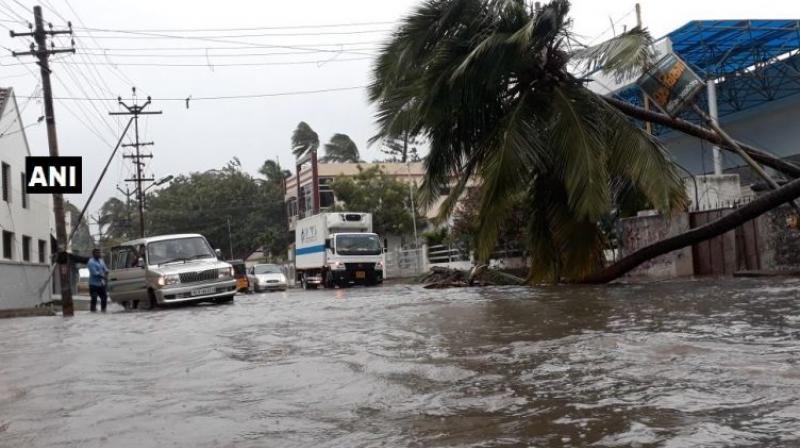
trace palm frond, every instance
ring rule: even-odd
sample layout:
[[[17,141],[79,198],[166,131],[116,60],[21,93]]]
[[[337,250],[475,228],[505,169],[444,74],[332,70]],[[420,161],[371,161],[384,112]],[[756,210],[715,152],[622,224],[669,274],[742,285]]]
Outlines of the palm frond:
[[[595,114],[591,104],[583,99],[578,88],[554,87],[552,96],[553,118],[550,131],[551,136],[550,145],[554,149],[555,167],[560,171],[568,197],[569,204],[576,212],[576,216],[596,220],[610,209],[610,193],[608,187],[608,176],[606,165],[605,143],[603,137],[604,125]]]
[[[641,74],[643,68],[653,63],[655,55],[653,48],[653,38],[646,29],[636,27],[628,31],[598,44],[580,49],[571,54],[572,60],[587,71],[600,71],[614,75],[618,82],[630,79]]]

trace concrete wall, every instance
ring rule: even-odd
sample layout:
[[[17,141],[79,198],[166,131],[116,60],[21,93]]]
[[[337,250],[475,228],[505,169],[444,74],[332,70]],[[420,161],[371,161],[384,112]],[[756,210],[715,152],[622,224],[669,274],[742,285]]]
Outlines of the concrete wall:
[[[622,219],[620,223],[621,247],[621,256],[628,255],[634,251],[667,237],[684,232],[689,229],[689,216],[685,213],[679,213],[668,219],[661,215],[644,216]],[[689,276],[693,275],[693,264],[691,246],[653,259],[641,265],[627,276],[632,277],[645,277],[649,279],[662,279]]]
[[[50,300],[51,296],[49,287],[45,291],[44,297],[37,292],[49,274],[50,242],[52,209],[49,195],[28,195],[28,208],[22,207],[22,192],[23,186],[21,176],[25,169],[25,157],[30,155],[25,134],[21,127],[15,99],[12,95],[6,101],[0,116],[0,129],[7,130],[5,135],[0,138],[0,161],[10,165],[10,201],[4,201],[0,196],[0,231],[14,232],[11,259],[3,258],[3,242],[0,238],[0,309],[31,307]],[[23,236],[31,236],[30,262],[23,261]],[[39,263],[38,240],[45,241],[44,263]]]
[[[800,231],[794,226],[789,225],[789,220],[794,214],[794,210],[788,204],[767,213],[758,218],[757,225],[759,236],[759,251],[761,258],[761,269],[769,271],[800,270]]]
[[[38,292],[50,271],[50,265],[16,263],[0,261],[0,278],[2,282],[0,289],[0,310],[6,309],[29,308],[50,300],[49,286],[44,291],[45,300],[39,297]]]
[[[735,202],[741,200],[747,195],[752,194],[748,189],[745,193],[741,187],[739,174],[724,174],[719,176],[713,175],[699,175],[692,178],[685,178],[684,181],[687,197],[691,202],[690,210],[709,210],[729,206]]]
[[[800,94],[764,104],[757,107],[721,118],[721,126],[736,139],[766,150],[780,158],[800,153],[800,127],[797,122],[800,115]],[[676,160],[694,174],[705,174],[713,171],[713,161],[711,145],[696,138],[676,132],[670,132],[659,137]],[[745,164],[738,156],[722,150],[724,169]]]

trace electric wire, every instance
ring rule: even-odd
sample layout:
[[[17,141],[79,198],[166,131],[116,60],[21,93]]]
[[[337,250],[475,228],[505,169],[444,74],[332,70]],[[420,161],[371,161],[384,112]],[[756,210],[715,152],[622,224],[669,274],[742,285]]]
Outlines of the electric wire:
[[[209,96],[191,97],[190,101],[228,100],[262,98],[327,93],[363,89],[367,89],[367,85],[354,86],[308,90],[250,94]],[[90,97],[69,96],[65,97],[55,97],[53,98],[62,101],[108,101],[110,98],[100,97]],[[188,98],[166,97],[150,98],[154,101],[176,101],[185,102]],[[42,98],[39,96],[34,96],[31,98]]]
[[[123,31],[132,32],[217,32],[240,31],[270,30],[293,29],[316,28],[330,28],[351,27],[389,25],[396,24],[396,21],[375,21],[371,22],[358,22],[342,23],[322,24],[300,25],[266,26],[229,28],[182,28],[146,29],[128,29]],[[98,30],[95,28],[88,28],[82,24],[81,30]]]

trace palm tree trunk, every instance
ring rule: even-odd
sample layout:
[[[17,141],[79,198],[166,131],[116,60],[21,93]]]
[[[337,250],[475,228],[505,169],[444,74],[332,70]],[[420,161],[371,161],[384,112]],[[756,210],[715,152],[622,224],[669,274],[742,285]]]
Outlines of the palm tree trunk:
[[[783,204],[800,197],[800,180],[795,180],[778,189],[770,192],[718,219],[702,226],[660,241],[640,249],[623,258],[618,262],[596,273],[579,280],[578,283],[594,284],[606,283],[616,279],[626,274],[644,262],[656,257],[709,239],[727,232]]]
[[[647,110],[621,100],[609,97],[602,97],[605,101],[630,117],[665,126],[702,139],[717,145],[722,149],[736,153],[726,144],[721,137],[711,130],[694,124],[687,121],[656,112]],[[800,167],[794,164],[778,158],[764,151],[741,142],[737,142],[747,154],[760,164],[774,169],[792,178],[800,177]]]

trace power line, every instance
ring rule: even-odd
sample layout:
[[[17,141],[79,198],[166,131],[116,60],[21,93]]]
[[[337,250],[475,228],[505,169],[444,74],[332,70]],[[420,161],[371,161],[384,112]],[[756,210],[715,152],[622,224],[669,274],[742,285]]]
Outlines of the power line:
[[[264,46],[255,43],[252,45],[228,46],[191,46],[169,47],[154,46],[142,47],[105,47],[98,44],[97,47],[91,49],[105,52],[126,51],[167,51],[184,50],[188,51],[195,50],[239,50],[261,48],[274,48],[270,45]],[[365,41],[327,42],[311,43],[290,43],[291,47],[301,48],[304,51],[313,51],[317,47],[334,47],[364,45],[373,45],[380,46],[385,42],[378,40],[368,40]]]
[[[218,58],[241,57],[267,57],[289,55],[311,55],[321,52],[311,49],[299,51],[279,52],[253,53],[210,53],[217,49],[211,48],[203,48],[209,53],[201,53],[189,54],[185,53],[149,54],[145,53],[141,54],[112,54],[116,57],[133,57],[142,58],[146,57],[159,58],[202,58],[213,57]],[[380,47],[374,46],[369,47],[349,48],[349,50],[368,51],[378,51]],[[77,52],[80,54],[91,56],[104,56],[109,54],[107,53]],[[10,56],[6,56],[3,58],[10,58]]]
[[[366,26],[389,25],[396,24],[396,21],[377,21],[373,22],[360,22],[342,23],[324,24],[302,25],[269,26],[249,27],[227,28],[199,28],[183,29],[179,28],[165,29],[128,29],[123,31],[132,32],[216,32],[239,31],[273,30],[290,29],[321,28],[329,28],[352,27]],[[91,28],[83,27],[74,29],[97,31],[97,28]]]
[[[231,95],[216,96],[196,97],[192,96],[190,101],[224,100],[262,98],[314,94],[364,89],[369,86],[363,85],[358,86],[332,88],[312,90],[295,91],[253,94]],[[62,101],[109,101],[111,98],[100,98],[71,96],[69,97],[54,97],[54,99]],[[164,97],[151,99],[155,101],[179,101],[184,102],[188,98]],[[32,96],[30,97],[19,97],[22,98],[41,98],[38,96]]]
[[[266,62],[223,63],[168,63],[134,62],[112,63],[95,63],[99,65],[126,66],[140,66],[163,67],[219,67],[242,66],[278,66],[307,65],[311,64],[322,65],[333,62],[351,62],[369,60],[374,59],[375,55],[369,55],[369,57],[361,57],[337,59],[332,58],[327,60],[294,61]],[[65,61],[61,64],[72,65],[92,65],[88,63],[77,61],[77,62]],[[5,66],[25,65],[24,61],[19,63],[7,64]]]
[[[134,32],[116,31],[120,33],[144,36],[157,37],[165,39],[194,40],[228,44],[249,45],[254,47],[269,48],[302,49],[304,48],[295,47],[290,45],[268,44],[259,43],[244,41],[198,36],[187,36],[170,34],[141,32]],[[320,51],[339,52],[338,50],[329,50],[319,49]],[[350,53],[359,54],[361,53],[347,51]],[[110,38],[107,36],[103,38]]]
[[[165,37],[153,33],[119,30],[94,29],[90,31],[112,34],[110,35],[101,35],[97,38],[110,39],[124,39],[128,40],[141,39],[146,39],[151,40],[173,38],[178,37],[194,39],[244,38],[263,37],[285,37],[308,36],[347,35],[372,34],[386,33],[394,31],[393,29],[377,29],[363,30],[343,31],[321,32],[303,32],[281,33],[259,33],[237,34],[207,35],[177,35]],[[131,34],[133,35],[119,36],[113,34]]]

